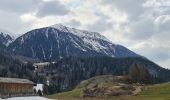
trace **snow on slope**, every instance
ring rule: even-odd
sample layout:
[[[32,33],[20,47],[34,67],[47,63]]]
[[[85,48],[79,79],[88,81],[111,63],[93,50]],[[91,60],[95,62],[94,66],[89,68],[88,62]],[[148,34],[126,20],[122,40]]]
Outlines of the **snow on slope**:
[[[39,90],[42,91],[43,94],[43,84],[37,84],[37,86],[35,86],[32,88],[36,90],[37,93]]]
[[[1,29],[0,28],[0,32],[4,34],[4,36],[6,36],[12,33],[9,32],[5,30]]]
[[[83,41],[84,42],[83,47],[87,48],[93,51],[95,51],[99,53],[102,53],[108,55],[112,57],[116,57],[118,55],[126,55],[126,57],[129,53],[129,55],[133,55],[133,56],[137,54],[134,53],[129,51],[125,48],[124,47],[117,44],[112,43],[111,41],[104,36],[99,33],[95,32],[85,31],[87,30],[81,30],[73,28],[70,28],[61,24],[56,24],[49,27],[52,27],[63,32],[66,32],[74,34],[76,36],[80,37]],[[82,45],[81,45],[77,43],[75,42],[77,41],[73,41],[75,45],[76,46],[83,51],[87,51],[87,50],[82,48]],[[119,50],[121,51],[118,51]]]
[[[81,30],[73,28],[70,28],[66,26],[64,26],[61,24],[57,24],[50,26],[54,28],[55,28],[63,32],[68,32],[73,34],[81,38],[83,41],[85,45],[84,46],[92,50],[94,50],[98,52],[105,52],[103,53],[108,54],[113,57],[114,57],[114,55],[108,52],[105,51],[108,49],[105,45],[101,45],[101,43],[99,43],[99,40],[105,41],[109,43],[110,47],[112,45],[117,45],[115,44],[114,44],[109,40],[105,37],[96,32],[90,32],[85,30]],[[76,46],[84,51],[86,51],[85,49],[81,48],[81,46],[75,42],[75,44]]]
[[[57,24],[50,26],[64,32],[68,32],[73,33],[73,34],[78,36],[82,38],[86,38],[86,37],[95,39],[98,38],[96,39],[101,39],[106,41],[110,41],[105,37],[96,32],[90,32],[85,30],[81,30],[73,28],[70,28],[61,24]]]
[[[3,99],[0,98],[0,100],[53,100],[51,99],[46,98],[44,97],[34,96],[30,96],[28,97],[15,97],[11,98]]]
[[[3,44],[7,46],[15,40],[15,37],[10,35],[12,35],[12,33],[2,29],[0,29],[0,39],[2,40],[0,40]]]

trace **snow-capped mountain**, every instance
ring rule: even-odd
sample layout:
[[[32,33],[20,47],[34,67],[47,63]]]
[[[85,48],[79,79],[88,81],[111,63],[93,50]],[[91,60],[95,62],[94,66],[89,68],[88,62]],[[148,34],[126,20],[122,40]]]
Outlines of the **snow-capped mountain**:
[[[14,37],[10,36],[11,33],[7,31],[1,29],[0,32],[0,41],[3,45],[7,46],[14,41]]]
[[[51,26],[33,30],[28,32],[25,34],[16,39],[14,42],[9,45],[9,49],[10,49],[16,54],[36,59],[47,60],[52,59],[56,59],[65,57],[69,56],[84,57],[105,56],[116,57],[133,57],[140,56],[126,48],[120,45],[114,44],[105,37],[95,32],[91,32],[83,30],[79,30],[74,28],[70,28],[62,25],[61,24],[57,24],[52,26]]]

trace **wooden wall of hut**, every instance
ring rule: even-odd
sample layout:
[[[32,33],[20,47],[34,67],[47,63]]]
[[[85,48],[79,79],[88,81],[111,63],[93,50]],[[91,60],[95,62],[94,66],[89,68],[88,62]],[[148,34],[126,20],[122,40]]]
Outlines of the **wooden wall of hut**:
[[[5,97],[18,96],[33,95],[34,91],[33,90],[33,84],[27,84],[23,83],[25,84],[17,83],[0,83],[0,97]]]

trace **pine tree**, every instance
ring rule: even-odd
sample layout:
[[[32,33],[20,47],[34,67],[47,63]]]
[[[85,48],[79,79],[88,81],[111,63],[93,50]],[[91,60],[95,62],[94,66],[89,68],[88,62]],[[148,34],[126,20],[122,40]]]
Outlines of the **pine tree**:
[[[147,83],[150,83],[151,79],[150,81],[150,75],[148,71],[143,65],[138,63],[139,64],[136,63],[132,65],[129,70],[129,75],[128,76],[131,82]]]

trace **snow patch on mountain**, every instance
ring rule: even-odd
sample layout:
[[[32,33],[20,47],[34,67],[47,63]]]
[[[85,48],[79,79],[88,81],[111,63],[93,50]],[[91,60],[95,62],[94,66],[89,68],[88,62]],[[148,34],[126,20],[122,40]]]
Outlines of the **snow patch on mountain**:
[[[99,52],[103,51],[107,54],[109,53],[105,52],[105,50],[108,49],[104,46],[100,44],[98,40],[101,40],[106,41],[111,44],[113,44],[112,42],[105,37],[96,32],[90,32],[85,30],[81,30],[73,28],[70,28],[65,26],[61,24],[56,24],[49,27],[52,27],[63,32],[68,32],[73,34],[81,38],[83,41],[85,45],[84,45],[85,47],[90,49],[91,50],[97,50],[95,51]],[[74,42],[75,46],[78,48],[82,49],[83,51],[88,51],[82,48],[82,46],[81,46],[74,40],[70,37],[72,42]],[[110,55],[113,56],[115,55]]]
[[[48,38],[48,27],[45,33],[47,40]]]
[[[100,39],[111,42],[110,40],[109,40],[105,37],[96,32],[90,32],[85,30],[81,30],[73,28],[70,28],[61,24],[56,24],[51,26],[49,26],[55,28],[63,32],[69,32],[82,38],[84,38],[82,39],[89,37],[87,38],[97,39],[95,38]]]

